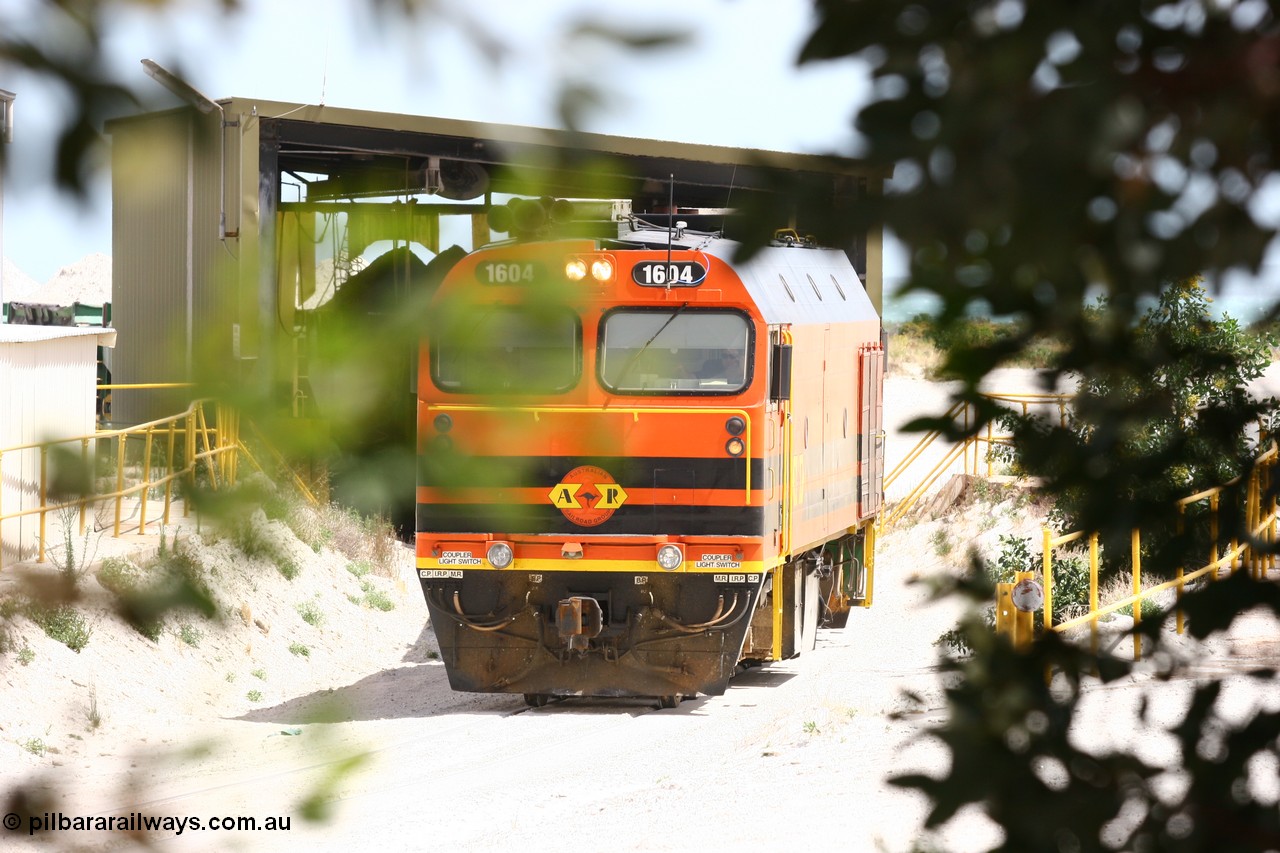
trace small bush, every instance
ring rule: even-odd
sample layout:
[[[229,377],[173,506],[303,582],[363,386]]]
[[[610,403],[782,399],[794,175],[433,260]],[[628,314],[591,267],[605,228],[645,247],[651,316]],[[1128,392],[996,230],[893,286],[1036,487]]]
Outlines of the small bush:
[[[164,618],[139,616],[130,620],[132,626],[140,634],[152,642],[158,642],[160,637],[165,632],[166,624]]]
[[[41,738],[30,738],[18,741],[18,745],[24,750],[34,755],[40,756],[44,756],[47,750],[46,746]]]
[[[263,695],[261,691],[255,689],[247,692],[246,697],[249,701],[254,702],[261,701]]]
[[[179,639],[188,646],[194,647],[198,647],[200,642],[203,637],[203,632],[189,622],[184,622],[179,626],[178,635]]]
[[[324,619],[324,614],[314,602],[303,602],[295,606],[295,608],[303,620],[303,621],[315,627],[319,627]]]
[[[45,553],[49,560],[72,587],[77,585],[94,559],[101,533],[95,535],[93,524],[86,524],[84,533],[78,538],[75,531],[79,528],[79,506],[72,504],[60,507],[55,512],[57,524],[61,526],[62,540],[60,545],[46,543]]]
[[[21,665],[26,666],[33,662],[36,656],[34,651],[28,646],[24,646],[17,654],[17,659]]]
[[[102,562],[96,574],[99,582],[104,588],[118,596],[127,594],[134,591],[138,587],[140,579],[140,569],[127,560],[117,557],[107,557]]]
[[[289,651],[296,656],[305,657],[309,657],[310,653],[309,648],[304,644],[295,641],[290,644]]]
[[[372,567],[367,560],[362,560],[347,564],[346,570],[356,578],[363,578],[372,571]]]
[[[202,570],[190,548],[175,536],[170,544],[162,533],[158,551],[137,568],[123,561],[104,561],[99,573],[99,581],[116,595],[124,618],[140,633],[154,643],[165,630],[166,615],[172,611],[193,612],[209,617],[216,615],[216,606]]]
[[[293,509],[293,503],[287,495],[277,488],[265,495],[261,501],[261,506],[268,520],[277,520],[287,523]]]
[[[939,528],[933,532],[930,537],[930,542],[933,546],[935,554],[940,557],[944,557],[952,551],[953,544],[949,535],[945,529]]]
[[[389,612],[395,608],[394,602],[382,591],[367,581],[363,581],[361,585],[364,593],[363,602],[365,605],[384,612]]]
[[[34,604],[27,611],[27,616],[40,627],[50,637],[62,643],[72,650],[78,653],[87,645],[92,632],[83,615],[69,605],[64,604],[51,607]]]
[[[235,522],[230,531],[230,538],[234,545],[247,557],[253,559],[259,558],[273,560],[277,551],[277,545],[265,532],[262,527],[254,523],[252,516]]]
[[[292,581],[300,574],[301,568],[299,564],[290,557],[280,557],[274,561],[274,563],[279,572],[288,580]]]
[[[261,680],[266,680],[267,676],[265,669],[259,668],[251,671],[251,675]]]

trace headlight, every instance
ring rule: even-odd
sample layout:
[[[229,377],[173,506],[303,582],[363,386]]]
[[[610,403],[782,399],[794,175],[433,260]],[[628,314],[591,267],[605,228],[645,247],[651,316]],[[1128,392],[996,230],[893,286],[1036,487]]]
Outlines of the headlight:
[[[725,447],[728,454],[733,457],[738,457],[743,454],[745,447],[744,443],[741,438],[735,436],[727,441]]]
[[[514,557],[513,551],[510,545],[504,542],[494,542],[489,545],[486,556],[489,563],[496,569],[504,569],[512,564]]]
[[[598,282],[606,282],[612,279],[614,274],[613,264],[606,258],[601,258],[594,261],[591,266],[591,276]]]
[[[572,259],[566,263],[565,270],[565,275],[568,280],[573,281],[581,281],[587,276],[587,265],[585,261],[581,259]]]
[[[682,549],[678,546],[673,544],[664,544],[657,550],[657,562],[660,568],[669,571],[679,568],[684,561]]]

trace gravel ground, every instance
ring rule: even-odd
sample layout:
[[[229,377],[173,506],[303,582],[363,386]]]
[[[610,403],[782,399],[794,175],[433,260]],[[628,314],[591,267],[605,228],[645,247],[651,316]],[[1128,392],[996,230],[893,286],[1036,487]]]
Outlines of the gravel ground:
[[[156,848],[191,850],[350,850],[381,844],[389,849],[506,850],[517,844],[605,845],[619,850],[784,850],[802,845],[858,851],[907,851],[918,840],[926,803],[884,781],[898,772],[942,772],[947,756],[921,731],[944,714],[935,642],[957,619],[955,602],[931,602],[920,577],[963,570],[971,548],[992,555],[1002,533],[1034,534],[1041,520],[1032,505],[1010,496],[993,502],[970,502],[943,520],[915,519],[881,539],[874,608],[853,614],[845,630],[824,632],[811,655],[742,674],[723,697],[700,698],[663,712],[636,702],[565,702],[530,711],[519,697],[452,693],[447,685],[405,552],[400,577],[375,579],[396,609],[384,613],[355,602],[364,589],[339,555],[290,544],[303,572],[290,582],[268,564],[249,563],[215,541],[198,546],[226,615],[191,646],[175,627],[152,644],[99,610],[88,646],[77,655],[20,619],[14,649],[29,648],[34,656],[24,665],[13,651],[0,657],[0,794],[15,812],[14,792],[21,790],[31,812],[85,816],[288,817],[288,832],[159,831],[145,836]],[[1080,736],[1100,744],[1148,737],[1157,756],[1168,740],[1132,721],[1138,695],[1151,690],[1184,690],[1142,676],[1096,691],[1084,705]],[[27,834],[25,822],[16,833],[0,829],[3,849],[125,849],[139,839],[101,832]],[[1274,621],[1256,620],[1209,659],[1208,667],[1276,657]],[[885,392],[893,428],[916,411],[943,406],[944,389],[933,383],[892,379]],[[950,822],[936,842],[947,851],[983,850],[999,840],[998,829],[971,811]],[[154,536],[109,542],[108,550],[154,550]],[[1233,707],[1280,700],[1280,690],[1251,698],[1233,687]],[[324,821],[306,821],[307,801],[323,805]],[[18,576],[5,570],[0,591],[11,590]],[[318,625],[302,617],[305,607],[324,614]],[[924,697],[919,708],[902,698],[905,689]],[[289,651],[295,642],[309,648],[307,657]],[[890,454],[907,439],[890,435]]]

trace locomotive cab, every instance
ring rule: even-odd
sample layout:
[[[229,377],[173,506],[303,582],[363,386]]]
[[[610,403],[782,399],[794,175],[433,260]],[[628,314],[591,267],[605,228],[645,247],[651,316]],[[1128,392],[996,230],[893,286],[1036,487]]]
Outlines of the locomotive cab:
[[[416,552],[421,583],[452,687],[458,690],[523,693],[532,705],[560,696],[643,696],[674,704],[683,696],[722,693],[740,664],[782,659],[811,647],[819,623],[840,621],[852,606],[869,603],[874,521],[881,491],[879,391],[883,367],[879,321],[846,256],[838,251],[782,246],[768,248],[746,266],[733,262],[735,244],[720,237],[623,222],[616,238],[508,242],[481,249],[455,265],[436,293],[419,363],[419,473]]]

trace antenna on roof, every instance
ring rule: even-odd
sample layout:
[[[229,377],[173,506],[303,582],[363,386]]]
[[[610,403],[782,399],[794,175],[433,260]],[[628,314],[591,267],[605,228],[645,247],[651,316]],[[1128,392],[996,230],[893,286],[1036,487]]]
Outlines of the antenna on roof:
[[[725,215],[722,219],[721,226],[721,236],[727,235],[727,217],[728,213],[731,209],[731,199],[736,179],[736,171],[737,165],[734,164],[726,197],[725,204]]]
[[[668,282],[667,289],[670,290],[670,275],[672,256],[672,246],[674,217],[675,213],[674,198],[674,174],[670,174],[669,189],[668,230],[668,235],[667,282]]]

